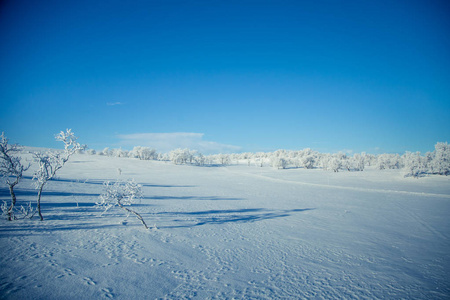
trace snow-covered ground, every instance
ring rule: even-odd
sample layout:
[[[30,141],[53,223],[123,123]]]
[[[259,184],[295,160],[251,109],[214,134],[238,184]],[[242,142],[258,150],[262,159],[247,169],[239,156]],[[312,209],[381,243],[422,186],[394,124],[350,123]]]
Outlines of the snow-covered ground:
[[[363,172],[332,172],[298,169],[279,170],[242,165],[223,167],[178,166],[158,161],[140,161],[135,159],[82,155],[75,155],[59,173],[59,180],[50,182],[42,198],[44,222],[38,220],[0,221],[0,297],[7,299],[97,299],[106,298],[129,299],[295,299],[300,298],[339,299],[449,299],[450,292],[450,177],[432,176],[418,179],[405,178],[399,170],[376,171],[369,168]],[[131,216],[123,223],[125,213],[117,209],[102,216],[94,204],[103,190],[103,181],[118,179],[133,178],[143,185],[144,199],[134,207],[154,229],[146,230],[138,220]],[[36,200],[36,191],[31,187],[31,169],[25,179],[16,187],[19,204]],[[8,189],[2,185],[0,200],[9,199]]]

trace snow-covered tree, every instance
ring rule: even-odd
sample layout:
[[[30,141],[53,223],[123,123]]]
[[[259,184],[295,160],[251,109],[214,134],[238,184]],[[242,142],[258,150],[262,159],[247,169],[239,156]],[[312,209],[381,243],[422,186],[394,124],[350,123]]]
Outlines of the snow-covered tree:
[[[322,154],[318,159],[319,162],[323,169],[324,170],[331,170],[334,172],[339,172],[340,169],[343,168],[345,162],[347,158],[345,154],[341,153],[337,153],[335,154]]]
[[[44,153],[38,152],[33,155],[35,160],[38,164],[38,170],[34,174],[33,178],[35,187],[38,191],[37,204],[38,213],[42,222],[43,218],[40,207],[42,192],[44,187],[47,182],[55,177],[58,170],[60,170],[73,154],[77,153],[80,149],[84,149],[86,146],[82,145],[77,142],[77,138],[71,130],[70,128],[65,131],[61,131],[58,135],[55,136],[56,140],[64,143],[64,151],[48,151]]]
[[[433,173],[443,175],[449,175],[450,173],[450,145],[447,143],[438,142],[435,146],[434,156],[431,162],[430,161],[432,171]]]
[[[217,157],[219,161],[220,164],[223,165],[228,165],[232,162],[231,161],[230,155],[226,154],[219,154]]]
[[[300,160],[302,166],[306,169],[312,169],[314,168],[315,160],[313,155],[309,155],[302,157]]]
[[[364,152],[361,154],[365,157],[364,158],[365,165],[370,166],[371,166],[375,165],[377,160],[375,155],[371,154],[369,154]]]
[[[96,153],[97,152],[93,149],[89,149],[85,151],[86,154],[91,155],[95,155]]]
[[[194,158],[194,163],[199,166],[201,166],[205,165],[206,161],[206,157],[201,153],[197,153],[197,154]]]
[[[296,151],[291,154],[295,157],[294,161],[294,165],[295,163],[297,167],[302,167],[306,169],[313,169],[315,166],[317,162],[318,158],[318,152],[314,151],[309,148],[307,148],[300,151]]]
[[[157,159],[157,160],[162,161],[170,161],[170,157],[169,153],[159,153]]]
[[[133,149],[130,153],[131,156],[134,157],[138,158],[141,160],[156,160],[158,157],[158,155],[155,149],[153,149],[146,147],[137,146],[133,148]]]
[[[19,183],[24,173],[30,166],[29,164],[25,166],[21,162],[21,157],[17,156],[17,153],[21,151],[21,149],[18,145],[14,145],[8,144],[8,140],[3,132],[0,138],[0,174],[4,179],[6,184],[8,185],[11,197],[11,201],[9,205],[7,204],[1,207],[3,211],[7,216],[8,220],[12,220],[15,219],[14,214],[14,209],[16,202],[16,196],[14,191],[14,187]]]
[[[411,176],[416,178],[422,176],[423,174],[427,173],[427,166],[426,166],[424,157],[420,157],[420,152],[413,153],[409,152],[408,152],[403,155],[403,158],[405,166],[405,170],[406,172],[405,177]]]
[[[388,169],[398,169],[402,167],[402,163],[401,158],[398,154],[379,154],[377,158],[377,167],[379,170]]]
[[[105,147],[103,150],[98,152],[98,155],[105,156],[111,156],[112,154],[111,149],[110,151],[109,147]]]
[[[254,156],[254,161],[256,166],[261,167],[263,167],[265,161],[266,155],[267,157],[266,153],[261,152],[257,152]]]
[[[115,207],[119,207],[127,213],[127,218],[130,214],[134,214],[142,223],[147,230],[148,227],[141,215],[135,211],[127,207],[132,205],[137,199],[141,199],[143,195],[142,192],[142,186],[137,183],[133,180],[130,180],[125,182],[119,181],[112,183],[107,180],[104,184],[104,193],[99,196],[100,201],[96,203],[97,207],[104,209],[104,213]]]
[[[333,156],[329,161],[329,168],[335,172],[339,172],[339,171],[342,167],[342,160],[339,158],[335,156]]]
[[[319,160],[321,165],[322,165],[323,170],[331,170],[334,172],[339,172],[340,169],[346,164],[347,156],[340,152],[339,153],[331,154],[324,154],[317,160]]]
[[[274,156],[273,158],[272,156],[271,162],[273,167],[279,169],[284,169],[286,168],[288,164],[288,160],[286,158],[278,156]]]
[[[302,162],[302,158],[300,157],[295,156],[289,160],[291,161],[291,162],[295,168],[299,168],[303,166]]]
[[[190,153],[189,149],[179,149],[181,148],[173,150],[169,153],[170,160],[175,164],[186,164],[190,157]]]
[[[350,159],[350,169],[352,169],[356,171],[363,171],[365,167],[365,154],[363,153],[364,154],[355,153]]]
[[[116,157],[128,157],[129,152],[126,150],[124,150],[120,148],[116,149],[112,149],[110,152],[111,156]]]

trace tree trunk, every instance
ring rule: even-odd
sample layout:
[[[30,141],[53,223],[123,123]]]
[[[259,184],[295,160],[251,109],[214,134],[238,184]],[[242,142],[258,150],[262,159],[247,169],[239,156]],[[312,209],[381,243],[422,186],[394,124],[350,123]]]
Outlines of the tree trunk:
[[[41,222],[42,221],[44,220],[42,215],[41,212],[40,204],[41,196],[43,188],[44,185],[41,185],[38,192],[38,196],[37,203],[38,213],[40,217]]]
[[[12,221],[13,217],[13,211],[16,201],[16,197],[13,189],[14,187],[13,185],[9,185],[9,188],[11,196],[11,204],[9,208],[8,209],[8,220],[11,221]]]
[[[118,204],[120,207],[121,208],[129,212],[129,213],[133,213],[142,223],[145,227],[147,229],[149,229],[145,222],[141,216],[141,215],[136,212],[125,207],[119,202],[121,201],[118,201]]]

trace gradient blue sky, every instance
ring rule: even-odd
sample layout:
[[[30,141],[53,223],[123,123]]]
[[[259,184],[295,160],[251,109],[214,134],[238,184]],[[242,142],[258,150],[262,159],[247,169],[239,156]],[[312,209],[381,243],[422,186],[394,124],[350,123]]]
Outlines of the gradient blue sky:
[[[157,1],[35,1],[7,0],[0,3],[0,129],[14,142],[28,146],[59,147],[53,136],[60,131],[70,127],[90,148],[117,147],[130,148],[134,145],[155,146],[159,150],[186,145],[207,152],[270,151],[280,149],[301,149],[309,147],[322,152],[351,151],[381,152],[431,151],[437,141],[450,141],[450,1]]]

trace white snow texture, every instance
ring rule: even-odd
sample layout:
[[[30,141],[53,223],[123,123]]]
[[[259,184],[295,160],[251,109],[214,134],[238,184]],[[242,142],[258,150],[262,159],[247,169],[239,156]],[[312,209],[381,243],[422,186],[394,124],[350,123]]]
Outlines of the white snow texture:
[[[450,177],[434,175],[420,178],[407,177],[398,169],[379,170],[367,166],[364,172],[326,172],[316,169],[294,168],[290,169],[262,168],[246,163],[219,167],[180,165],[157,161],[75,154],[59,173],[59,178],[49,182],[42,195],[43,222],[38,218],[9,221],[2,219],[0,225],[0,298],[9,299],[312,299],[448,299],[450,295]],[[142,186],[143,196],[139,203],[133,203],[131,208],[140,213],[151,229],[147,230],[133,215],[127,218],[121,210],[111,210],[104,213],[95,206],[103,189],[103,182],[133,179]],[[36,199],[36,192],[31,183],[32,166],[16,189],[18,207]],[[9,200],[9,190],[2,184],[0,191],[0,200]]]

